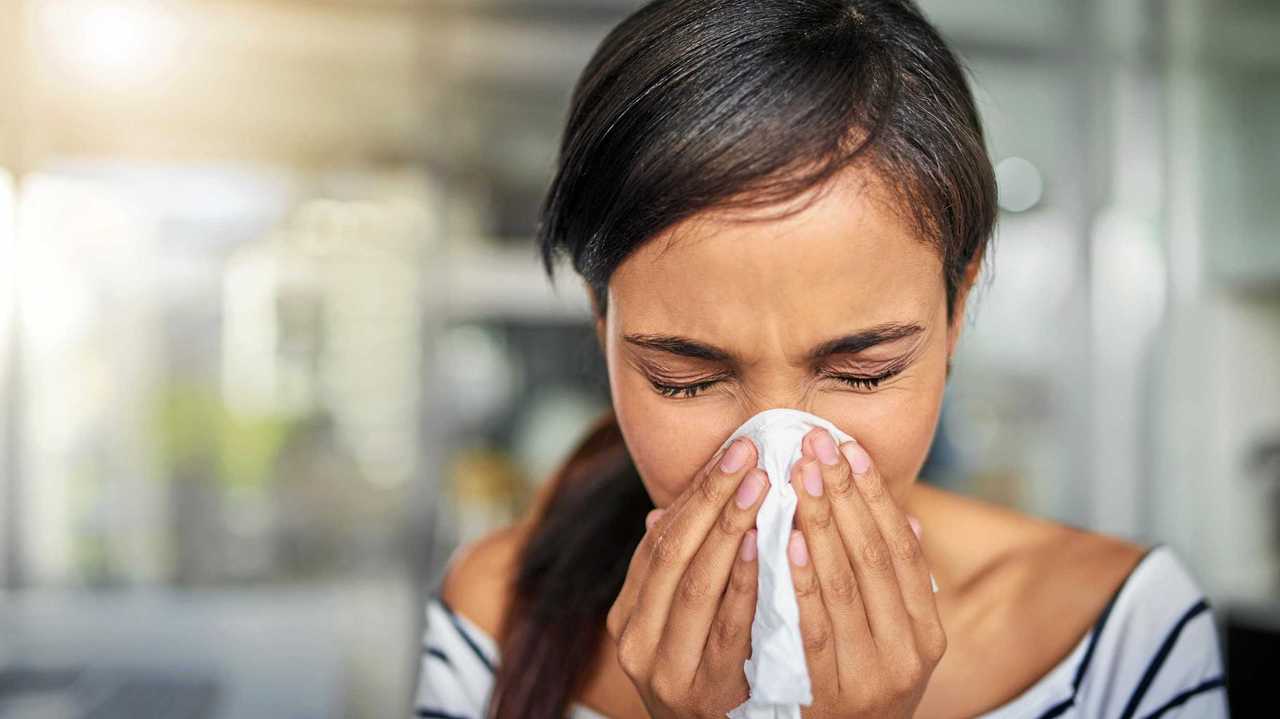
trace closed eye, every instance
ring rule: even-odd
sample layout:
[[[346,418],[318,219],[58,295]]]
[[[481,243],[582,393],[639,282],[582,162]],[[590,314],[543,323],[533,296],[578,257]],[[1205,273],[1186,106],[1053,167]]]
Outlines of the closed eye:
[[[724,377],[720,377],[691,383],[667,383],[651,378],[649,380],[654,389],[662,396],[675,399],[693,398],[722,381]],[[901,373],[903,367],[896,367],[875,375],[864,375],[824,372],[823,376],[840,382],[854,389],[865,392],[873,391],[883,382]]]

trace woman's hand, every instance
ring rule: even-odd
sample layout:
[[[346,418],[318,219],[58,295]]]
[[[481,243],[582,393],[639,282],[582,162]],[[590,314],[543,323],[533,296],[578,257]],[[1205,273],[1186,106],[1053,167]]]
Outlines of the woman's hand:
[[[608,616],[607,626],[618,647],[618,662],[638,689],[651,717],[723,716],[748,697],[748,689],[743,666],[750,653],[750,632],[755,610],[757,587],[755,517],[768,485],[768,476],[758,467],[755,444],[743,436],[715,455],[668,508],[652,511],[646,521],[648,529],[631,560],[625,583]]]
[[[802,458],[793,465],[791,480],[798,497],[797,518],[788,549],[798,605],[801,630],[814,699],[813,704],[802,712],[805,717],[909,717],[914,713],[933,670],[946,650],[946,638],[940,621],[918,535],[918,525],[900,510],[865,449],[852,440],[837,447],[827,430],[819,428],[804,436]]]

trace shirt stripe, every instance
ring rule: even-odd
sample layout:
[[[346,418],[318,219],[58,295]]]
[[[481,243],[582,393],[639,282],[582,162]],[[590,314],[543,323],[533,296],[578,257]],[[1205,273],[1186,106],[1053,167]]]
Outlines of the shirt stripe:
[[[1140,703],[1151,684],[1154,680],[1157,673],[1164,664],[1187,623],[1197,616],[1207,611],[1208,607],[1207,601],[1201,598],[1184,613],[1170,631],[1149,663],[1140,681],[1134,690],[1121,715],[1121,719],[1131,719],[1135,714]]]
[[[1073,678],[1070,697],[1051,707],[1040,715],[1039,719],[1051,719],[1062,715],[1074,706],[1076,696],[1092,660],[1099,641],[1118,599],[1124,591],[1130,580],[1156,549],[1164,545],[1157,544],[1148,548],[1135,564],[1134,568],[1122,579],[1120,584],[1112,593],[1090,632],[1087,647]]]
[[[1225,689],[1225,679],[1222,675],[1205,681],[1196,686],[1179,693],[1153,712],[1147,715],[1143,719],[1157,719],[1172,709],[1177,707],[1197,695],[1220,688]]]
[[[425,629],[421,644],[420,673],[413,706],[425,715],[464,719],[483,716],[493,680],[491,667],[496,656],[495,644],[477,627],[464,616],[450,613],[437,597],[431,597],[427,603]]]
[[[451,664],[451,661],[445,652],[437,647],[429,646],[424,651],[429,656],[436,657],[447,664]]]
[[[414,716],[420,719],[471,719],[463,715],[453,714],[441,710],[423,707],[415,708]]]
[[[1138,568],[1142,566],[1155,549],[1163,545],[1156,545],[1146,549],[1133,568],[1122,580],[1120,584],[1113,592],[1095,624],[1090,637],[1088,647],[1072,682],[1073,696],[1077,693],[1096,649],[1099,639],[1105,628],[1114,606]]]
[[[489,670],[491,674],[495,671],[492,663],[484,653],[465,627],[461,623],[457,614],[442,597],[437,597],[438,602],[448,615],[450,620],[454,627],[484,666]]]

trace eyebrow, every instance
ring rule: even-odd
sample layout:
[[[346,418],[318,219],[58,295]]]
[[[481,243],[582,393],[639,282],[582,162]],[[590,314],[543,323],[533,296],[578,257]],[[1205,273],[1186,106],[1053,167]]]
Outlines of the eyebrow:
[[[857,332],[822,342],[811,349],[806,356],[807,361],[816,361],[835,354],[854,353],[885,343],[917,335],[925,330],[921,325],[914,323],[887,322],[864,329]],[[724,362],[733,362],[736,358],[731,352],[703,342],[679,336],[641,333],[624,335],[623,340],[638,347],[696,359]]]

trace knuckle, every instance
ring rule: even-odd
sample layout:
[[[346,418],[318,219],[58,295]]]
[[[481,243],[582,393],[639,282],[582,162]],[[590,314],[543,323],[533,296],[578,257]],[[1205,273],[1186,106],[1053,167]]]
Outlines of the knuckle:
[[[831,637],[830,631],[825,624],[811,627],[805,632],[803,632],[803,645],[806,655],[814,655],[821,654],[830,645]]]
[[[710,504],[717,506],[724,503],[728,497],[728,488],[726,482],[717,481],[718,477],[717,472],[711,472],[701,479],[697,485],[699,494],[703,500]]]
[[[833,515],[830,506],[822,502],[819,506],[811,508],[805,517],[807,526],[811,529],[821,531],[827,530],[831,527],[833,520]]]
[[[851,572],[843,571],[837,573],[829,579],[826,594],[830,594],[828,598],[832,603],[849,604],[853,603],[858,594],[857,581]]]
[[[892,561],[885,545],[882,541],[865,541],[862,546],[860,552],[863,562],[867,567],[876,571],[885,571],[892,566]]]
[[[714,621],[712,635],[717,646],[721,649],[727,649],[738,645],[743,634],[742,624],[730,617],[720,616]]]
[[[796,596],[802,599],[810,598],[819,592],[819,586],[817,578],[813,573],[807,573],[803,576],[793,577],[793,584]]]
[[[665,672],[657,672],[651,681],[651,689],[655,697],[665,706],[674,708],[683,705],[683,692],[676,682]]]
[[[908,695],[915,691],[925,676],[925,669],[923,661],[913,649],[902,652],[895,656],[886,668],[883,678],[884,689],[887,693],[897,697]]]
[[[912,563],[919,559],[921,555],[921,551],[919,546],[912,536],[906,536],[901,538],[894,543],[894,551],[897,557],[905,562]]]
[[[618,640],[617,658],[619,664],[627,675],[633,679],[640,680],[644,674],[645,661],[637,641],[633,634],[629,633],[624,630]]]
[[[837,470],[834,475],[827,482],[827,491],[833,500],[845,500],[857,491],[851,472],[846,466]]]
[[[725,511],[720,514],[715,526],[717,530],[724,538],[733,539],[740,537],[744,530],[740,528],[738,520],[733,513]]]
[[[914,653],[910,653],[901,662],[895,676],[894,686],[899,693],[911,693],[922,680],[925,674],[925,666],[920,657]]]
[[[934,625],[931,631],[927,633],[925,641],[925,647],[928,658],[932,664],[937,664],[945,654],[948,645],[948,641],[945,632],[940,625]]]
[[[678,539],[670,532],[662,532],[655,537],[651,547],[651,563],[656,566],[666,566],[676,563],[680,554]]]
[[[884,501],[887,497],[887,491],[884,482],[877,472],[871,470],[862,480],[862,489],[865,500],[869,503],[878,503]]]
[[[736,568],[731,572],[730,579],[730,587],[731,591],[741,594],[747,594],[755,591],[757,583],[757,579],[744,569]]]
[[[693,603],[698,603],[710,594],[710,582],[703,572],[691,567],[681,578],[678,589],[680,598],[686,602]]]

